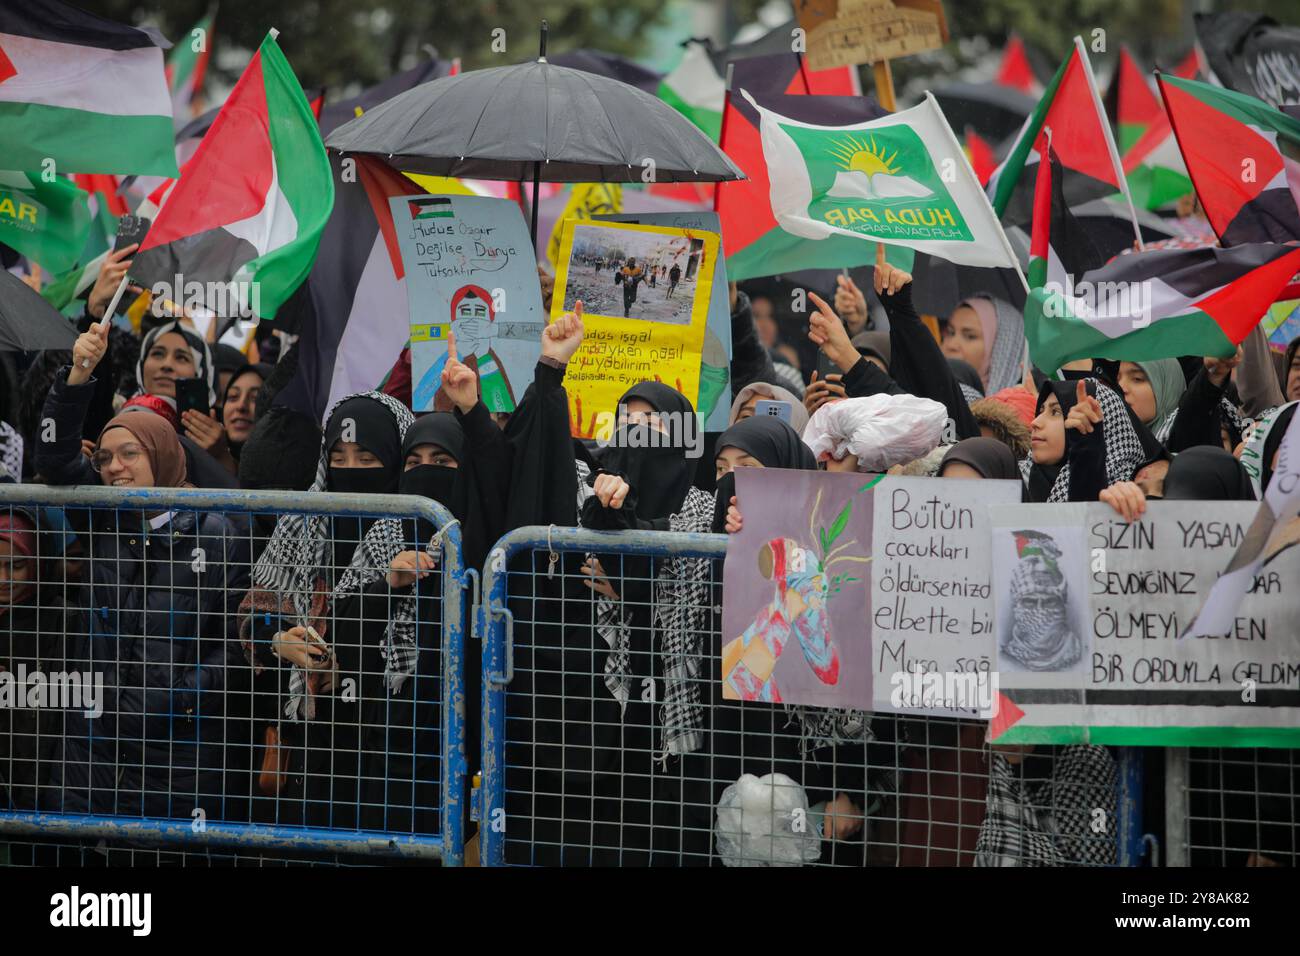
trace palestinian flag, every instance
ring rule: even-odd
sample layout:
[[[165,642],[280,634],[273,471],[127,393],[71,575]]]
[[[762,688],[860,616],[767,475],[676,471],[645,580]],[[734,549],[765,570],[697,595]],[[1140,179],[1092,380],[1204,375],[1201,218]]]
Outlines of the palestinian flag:
[[[1056,369],[1075,359],[1092,358],[1138,361],[1188,355],[1229,356],[1257,323],[1300,267],[1300,248],[1271,244],[1251,244],[1228,248],[1212,247],[1189,250],[1160,250],[1124,254],[1061,289],[1053,283],[1031,291],[1024,309],[1025,327],[1032,360],[1042,370]]]
[[[658,92],[659,97],[690,120],[715,142],[719,140],[726,90],[724,79],[718,73],[704,46],[698,43],[687,43],[681,63],[661,81]]]
[[[1199,45],[1194,45],[1188,53],[1173,70],[1174,75],[1182,79],[1195,80],[1209,75],[1209,69],[1205,61]]]
[[[174,188],[170,191],[134,261],[130,274],[142,285],[189,283],[228,284],[221,297],[233,296],[238,306],[268,320],[308,275],[334,199],[334,182],[316,123],[301,88],[272,35],[266,37]],[[211,301],[204,306],[223,316],[221,302]]]
[[[972,127],[967,126],[965,132],[964,152],[982,187],[986,186],[997,166],[995,155],[993,148],[988,142],[978,135]]]
[[[1076,47],[1061,65],[1005,160],[991,179],[988,187],[995,212],[1008,224],[1022,225],[1030,221],[1034,188],[1034,167],[1041,159],[1035,147],[1044,126],[1053,130],[1052,144],[1063,166],[1063,192],[1071,206],[1124,190],[1118,155],[1091,76],[1091,70],[1080,41],[1076,40]]]
[[[445,197],[428,197],[408,201],[408,210],[412,220],[425,220],[443,218],[454,218],[454,213],[450,199]]]
[[[1162,110],[1141,137],[1123,156],[1123,166],[1135,206],[1151,210],[1168,207],[1187,194],[1193,192],[1193,186],[1168,117]]]
[[[1195,81],[1159,75],[1159,86],[1179,147],[1206,216],[1224,246],[1264,242],[1288,242],[1300,239],[1300,121],[1249,95]]]
[[[1050,162],[1038,164],[1034,211],[1027,281],[1032,289],[1053,283],[1062,288],[1071,283],[1071,277],[1080,276],[1103,265],[1104,259],[1083,227],[1079,224],[1064,200],[1060,160],[1048,144],[1046,129],[1037,147],[1040,153],[1049,155]]]
[[[0,170],[0,241],[52,273],[61,273],[73,267],[85,246],[91,227],[92,219],[86,192],[60,176],[46,183],[40,174]]]
[[[994,82],[1000,85],[1010,87],[1031,96],[1040,96],[1043,88],[1032,67],[1025,44],[1018,35],[1012,34],[1006,46]]]
[[[21,0],[0,4],[0,162],[10,168],[42,170],[50,158],[59,172],[175,175],[172,108],[165,81],[162,50],[169,45],[161,36],[104,19],[56,0]]]
[[[736,60],[732,65],[732,89],[728,96],[719,146],[746,173],[747,180],[717,184],[715,207],[719,214],[728,280],[735,281],[805,269],[852,267],[874,263],[876,244],[839,236],[812,244],[781,228],[772,209],[769,173],[761,136],[759,111],[737,92],[742,86],[758,103],[769,106],[790,120],[828,126],[866,122],[890,115],[870,98],[847,94],[853,85],[843,69],[823,71],[801,70],[798,56],[774,55]],[[889,248],[889,262],[910,271],[914,259],[912,250],[896,246]],[[822,90],[837,86],[846,91],[843,95],[807,94],[810,89]]]
[[[1163,110],[1144,73],[1125,45],[1120,48],[1118,65],[1107,95],[1108,112],[1115,123],[1117,144],[1121,155],[1125,155],[1155,121],[1163,115]]]
[[[203,85],[210,57],[216,8],[207,13],[185,36],[179,44],[173,47],[166,64],[166,76],[172,100],[175,125],[179,128],[187,124],[195,115],[195,105]]]
[[[328,157],[337,185],[334,205],[321,236],[319,252],[310,274],[294,301],[303,305],[299,371],[276,400],[320,421],[334,401],[353,392],[379,387],[409,340],[410,320],[404,271],[389,199],[420,193],[420,187],[379,160],[361,154],[350,158],[355,161],[356,181],[343,181],[340,156]]]
[[[864,122],[816,124],[796,120],[750,100],[759,113],[771,211],[783,233],[806,241],[813,255],[830,239],[855,241],[874,256],[875,241],[936,255],[959,265],[1015,268],[1016,262],[970,166],[934,98],[929,95],[919,106]],[[778,107],[840,98],[814,97],[777,97],[767,101]]]

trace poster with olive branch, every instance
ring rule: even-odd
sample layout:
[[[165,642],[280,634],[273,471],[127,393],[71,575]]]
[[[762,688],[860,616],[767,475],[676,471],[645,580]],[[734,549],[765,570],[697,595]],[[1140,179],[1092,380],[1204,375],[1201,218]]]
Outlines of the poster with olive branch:
[[[870,708],[872,700],[870,564],[873,520],[873,489],[882,476],[773,469],[743,468],[736,471],[737,504],[743,517],[743,530],[730,536],[725,564],[721,674],[724,698],[840,708]]]

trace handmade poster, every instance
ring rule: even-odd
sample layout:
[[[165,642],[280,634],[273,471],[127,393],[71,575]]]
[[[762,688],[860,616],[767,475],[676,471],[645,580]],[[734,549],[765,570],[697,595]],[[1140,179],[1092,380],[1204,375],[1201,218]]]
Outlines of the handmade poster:
[[[567,367],[565,384],[571,403],[571,419],[574,437],[607,439],[616,425],[617,401],[630,386],[645,380],[659,380],[681,391],[694,405],[698,400],[701,358],[719,244],[717,233],[690,229],[579,220],[565,220],[551,318],[570,312],[579,299],[584,303],[585,339]]]
[[[870,63],[902,57],[941,47],[949,38],[941,0],[796,0],[794,6],[798,24],[806,31],[808,66],[816,70]]]
[[[546,322],[531,241],[519,207],[509,200],[463,195],[413,195],[389,199],[407,282],[411,335],[412,410],[420,412],[451,406],[440,394],[441,375],[447,356],[448,332],[454,332],[459,359],[477,368],[484,405],[492,412],[512,412],[529,384],[540,352],[540,336]]]
[[[873,701],[870,629],[872,597],[869,571],[873,522],[873,488],[881,476],[794,470],[743,468],[736,471],[736,495],[744,518],[742,531],[729,537],[725,565],[721,677],[725,699],[870,710]],[[807,507],[790,507],[793,502],[805,503]]]
[[[1229,564],[1260,508],[1254,502],[1152,502],[1143,518],[1129,525],[1104,504],[996,506],[990,509],[997,654],[1001,693],[1015,706],[1016,719],[999,723],[999,743],[1087,743],[1165,746],[1300,746],[1300,588],[1300,547],[1274,551],[1261,567],[1227,627],[1213,636],[1183,636],[1212,586]]]
[[[871,637],[875,710],[987,718],[995,697],[990,676],[994,669],[992,584],[993,568],[988,558],[988,505],[1020,502],[1022,485],[1015,481],[956,481],[887,476],[874,489],[874,545],[870,552],[872,598]]]
[[[699,392],[696,409],[704,421],[703,432],[722,432],[728,427],[730,407],[734,397],[730,381],[730,365],[732,354],[730,302],[724,256],[718,256],[712,279],[712,292],[709,303],[701,362]],[[720,220],[717,212],[684,210],[680,212],[630,213],[598,215],[591,217],[597,221],[627,222],[720,233]]]

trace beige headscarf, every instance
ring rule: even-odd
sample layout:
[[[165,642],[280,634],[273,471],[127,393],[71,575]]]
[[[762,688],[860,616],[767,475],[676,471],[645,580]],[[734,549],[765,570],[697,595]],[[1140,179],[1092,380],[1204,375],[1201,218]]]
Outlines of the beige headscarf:
[[[784,401],[791,403],[791,427],[801,435],[809,420],[809,415],[801,400],[788,390],[782,387],[764,382],[754,382],[740,390],[732,404],[729,416],[729,425],[736,424],[741,408],[752,398],[756,396],[775,401]]]
[[[114,428],[124,428],[136,438],[148,456],[154,478],[154,488],[193,487],[188,480],[184,450],[174,429],[162,416],[146,410],[118,414],[106,424],[99,436],[100,443],[106,432]]]

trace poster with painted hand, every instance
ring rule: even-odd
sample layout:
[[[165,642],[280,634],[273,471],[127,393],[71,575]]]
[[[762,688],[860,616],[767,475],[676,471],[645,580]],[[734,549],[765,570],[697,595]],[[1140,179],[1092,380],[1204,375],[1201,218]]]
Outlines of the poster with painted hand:
[[[565,219],[551,315],[553,319],[573,310],[576,301],[583,301],[585,334],[582,344],[569,363],[564,383],[570,398],[574,437],[607,439],[615,427],[618,400],[630,386],[649,380],[661,381],[679,390],[698,408],[702,354],[720,241],[716,233],[693,229]]]
[[[737,468],[736,494],[743,530],[729,536],[725,565],[721,676],[724,698],[772,703],[862,709],[872,707],[871,614],[870,562],[873,521],[873,489],[882,476],[779,469]],[[790,502],[808,502],[809,508],[790,508]]]
[[[546,322],[531,241],[519,207],[509,200],[461,195],[417,195],[391,198],[390,202],[407,281],[411,334],[412,407],[415,412],[450,409],[450,403],[441,393],[441,373],[446,361],[448,334],[454,332],[460,358],[477,369],[483,403],[491,412],[513,412],[530,382],[540,351],[540,336]]]

